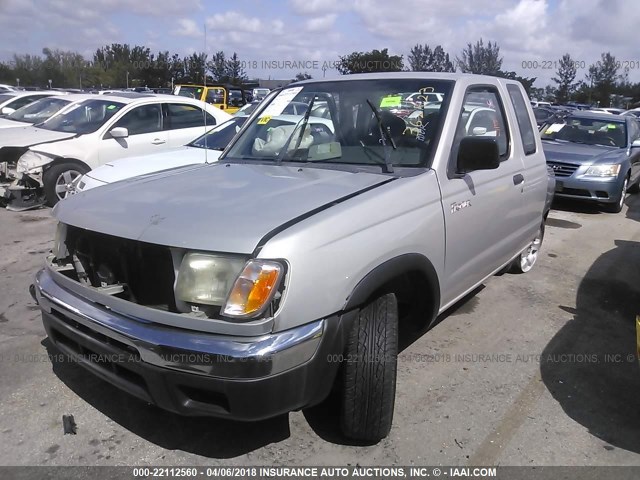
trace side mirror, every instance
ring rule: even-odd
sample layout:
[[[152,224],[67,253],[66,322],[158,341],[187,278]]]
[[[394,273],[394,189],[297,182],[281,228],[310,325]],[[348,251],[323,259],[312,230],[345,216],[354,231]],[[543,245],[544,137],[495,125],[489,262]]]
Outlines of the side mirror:
[[[125,138],[129,136],[128,129],[123,127],[116,127],[109,131],[111,132],[110,133],[112,138]]]
[[[5,107],[1,110],[1,114],[4,115],[9,115],[15,112],[15,109],[14,109],[10,107]]]
[[[638,140],[633,141],[631,145],[632,148],[636,148],[640,147],[640,139],[636,139]]]
[[[500,164],[499,151],[497,142],[495,138],[479,137],[466,137],[461,140],[458,152],[456,167],[456,173],[462,174],[477,170],[486,170],[497,169]]]

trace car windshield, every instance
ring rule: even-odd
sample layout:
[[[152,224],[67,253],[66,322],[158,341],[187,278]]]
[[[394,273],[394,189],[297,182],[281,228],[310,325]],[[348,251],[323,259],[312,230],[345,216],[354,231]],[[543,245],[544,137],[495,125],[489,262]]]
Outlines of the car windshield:
[[[71,107],[65,111],[63,111],[38,126],[44,129],[79,134],[85,134],[95,132],[125,105],[123,103],[105,100],[87,100]]]
[[[54,96],[40,99],[17,110],[5,118],[16,121],[34,124],[37,123],[44,122],[71,102],[69,99]]]
[[[239,131],[247,119],[247,117],[238,117],[227,121],[215,127],[205,134],[195,140],[187,145],[190,146],[200,148],[206,148],[216,150],[224,150],[231,140]]]
[[[429,166],[454,81],[415,79],[379,79],[317,82],[286,88],[270,99],[269,104],[261,104],[259,113],[226,154],[225,160],[328,163],[365,166],[424,167]],[[422,104],[408,111],[404,110],[402,94],[396,92],[413,92],[417,97],[437,91],[444,101],[440,104],[427,106],[421,97]],[[294,103],[301,103],[303,107],[294,114],[287,114]]]
[[[202,87],[188,86],[181,86],[177,89],[177,95],[190,98],[199,99],[201,98],[203,89]]]
[[[627,136],[626,123],[620,121],[590,118],[588,117],[570,116],[560,121],[543,126],[541,133],[542,139],[551,140],[556,140],[593,145],[599,145],[623,148],[627,146]]]

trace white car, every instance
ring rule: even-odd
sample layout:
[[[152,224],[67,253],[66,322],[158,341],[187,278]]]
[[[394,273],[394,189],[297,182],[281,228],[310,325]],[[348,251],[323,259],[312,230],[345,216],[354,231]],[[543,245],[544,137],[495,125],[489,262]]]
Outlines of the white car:
[[[97,167],[113,160],[161,152],[184,145],[212,126],[230,119],[230,115],[215,107],[196,100],[168,95],[121,93],[94,97],[65,109],[38,126],[11,129],[0,130],[0,155],[3,147],[11,147],[10,152],[18,152],[19,158],[14,157],[16,180],[6,190],[4,195],[9,210],[21,210],[45,204],[52,206],[71,192],[73,181],[79,176]]]
[[[182,147],[169,150],[165,152],[137,157],[111,161],[79,177],[74,183],[74,193],[85,191],[114,182],[134,177],[189,165],[215,162],[225,147],[240,129],[248,117],[235,117],[211,129],[204,135]]]
[[[51,90],[47,90],[43,91],[15,91],[0,93],[0,115],[8,115],[14,112],[18,109],[35,101],[41,98],[59,95],[68,95],[68,92],[55,91]]]
[[[87,173],[74,182],[74,193],[87,191],[93,188],[130,178],[191,165],[216,162],[224,149],[240,130],[249,116],[240,116],[223,123],[181,148],[171,150],[163,153],[110,162]],[[266,145],[269,149],[269,141],[277,143],[277,139],[271,139],[269,133],[280,127],[291,129],[302,119],[302,115],[281,115],[272,117],[264,127],[262,149]],[[310,135],[332,135],[334,130],[332,122],[327,119],[311,116],[309,120],[308,130]]]
[[[93,97],[88,95],[69,94],[71,95],[61,95],[41,98],[33,102],[18,109],[14,112],[4,117],[0,118],[0,129],[18,127],[23,127],[29,124],[37,124],[45,121],[63,109],[75,102],[81,101]]]

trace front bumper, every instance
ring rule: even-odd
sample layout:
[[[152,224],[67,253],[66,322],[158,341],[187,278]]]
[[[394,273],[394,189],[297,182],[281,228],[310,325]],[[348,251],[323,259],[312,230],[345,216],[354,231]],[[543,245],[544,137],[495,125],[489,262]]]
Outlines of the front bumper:
[[[343,352],[346,327],[351,315],[329,317],[286,331],[254,337],[234,337],[169,327],[127,317],[83,298],[58,285],[46,269],[36,275],[34,294],[41,308],[44,326],[51,341],[58,349],[101,378],[143,400],[179,414],[216,416],[241,420],[260,420],[318,403],[330,393],[339,363],[329,361],[332,355]]]
[[[573,175],[568,177],[556,176],[556,180],[555,197],[571,198],[601,203],[617,203],[620,198],[620,192],[623,180],[617,177],[610,178],[577,178]]]

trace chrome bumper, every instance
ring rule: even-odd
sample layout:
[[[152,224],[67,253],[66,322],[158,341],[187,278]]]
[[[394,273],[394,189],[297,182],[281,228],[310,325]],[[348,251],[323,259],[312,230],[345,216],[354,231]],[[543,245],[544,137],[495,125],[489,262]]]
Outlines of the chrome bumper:
[[[112,345],[122,344],[122,361],[133,352],[141,361],[158,367],[221,378],[234,379],[261,378],[281,373],[306,363],[314,356],[322,340],[325,327],[325,320],[319,320],[289,330],[252,337],[234,337],[160,325],[140,318],[135,319],[119,314],[108,308],[79,296],[57,284],[48,270],[44,269],[36,274],[34,295],[48,321],[64,325],[64,329],[74,329],[95,341]]]

